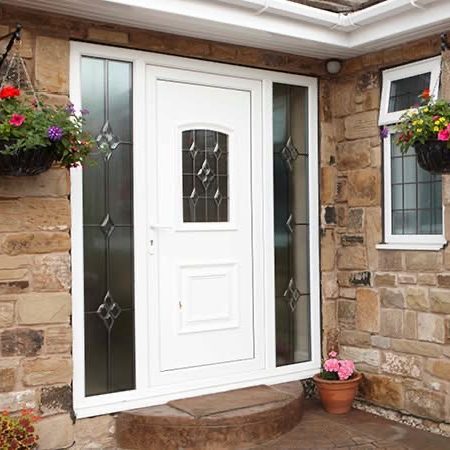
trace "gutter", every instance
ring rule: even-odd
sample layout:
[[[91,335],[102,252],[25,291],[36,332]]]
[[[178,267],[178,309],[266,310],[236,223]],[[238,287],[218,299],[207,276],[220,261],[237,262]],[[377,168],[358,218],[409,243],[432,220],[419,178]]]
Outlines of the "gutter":
[[[372,24],[415,9],[426,9],[427,6],[440,0],[387,0],[383,2],[358,11],[347,13],[337,13],[316,8],[293,2],[286,0],[218,0],[218,1],[236,6],[254,10],[257,15],[266,14],[270,14],[288,17],[292,19],[324,26],[344,32],[350,32],[362,26]]]

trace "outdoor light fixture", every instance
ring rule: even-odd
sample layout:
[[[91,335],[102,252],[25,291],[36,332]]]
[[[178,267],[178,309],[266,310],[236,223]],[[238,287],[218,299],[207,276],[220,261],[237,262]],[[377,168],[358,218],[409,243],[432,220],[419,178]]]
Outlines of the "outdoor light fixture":
[[[340,72],[342,67],[342,62],[339,60],[335,59],[331,59],[326,62],[326,68],[328,73],[332,74],[336,74]]]

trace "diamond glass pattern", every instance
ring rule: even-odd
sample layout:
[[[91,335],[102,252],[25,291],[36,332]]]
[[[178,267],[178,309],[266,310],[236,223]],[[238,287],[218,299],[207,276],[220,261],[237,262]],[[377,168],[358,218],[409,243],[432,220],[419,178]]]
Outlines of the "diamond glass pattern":
[[[105,237],[109,238],[114,230],[115,229],[114,224],[109,214],[107,214],[101,224],[100,227],[105,236]]]
[[[107,329],[110,330],[113,326],[115,321],[119,316],[122,311],[120,307],[113,299],[109,291],[108,291],[104,298],[103,303],[97,308],[97,313],[102,320]]]
[[[295,284],[295,282],[293,278],[291,278],[289,282],[288,286],[283,295],[288,302],[289,305],[293,313],[301,296],[300,292],[297,288]]]
[[[109,159],[113,151],[117,148],[120,143],[120,139],[114,134],[109,121],[107,119],[102,128],[100,134],[96,138],[96,142],[99,149],[104,153],[106,158]]]
[[[290,233],[292,234],[294,231],[294,229],[292,227],[293,217],[292,213],[291,213],[288,218],[286,222],[286,226]]]
[[[228,222],[228,138],[226,134],[211,130],[187,130],[182,132],[182,151],[183,203],[183,216],[184,222]]]
[[[293,162],[298,158],[300,154],[296,147],[294,145],[291,137],[289,137],[284,147],[281,152],[281,156],[285,162],[287,167],[291,172],[293,169]]]

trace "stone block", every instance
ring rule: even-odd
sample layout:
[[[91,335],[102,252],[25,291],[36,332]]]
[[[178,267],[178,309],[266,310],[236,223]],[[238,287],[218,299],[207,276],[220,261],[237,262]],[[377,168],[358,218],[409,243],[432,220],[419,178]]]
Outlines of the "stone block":
[[[39,358],[35,359],[27,359],[22,361],[23,379],[24,386],[34,386],[54,384],[58,383],[67,384],[71,382],[72,376],[72,368],[70,359],[54,358]]]
[[[43,36],[37,36],[36,40],[35,59],[35,80],[37,89],[53,93],[68,94],[69,86],[69,59],[70,51],[69,40]]]
[[[381,309],[381,319],[380,334],[383,336],[395,337],[400,338],[403,334],[403,311],[399,309]]]
[[[56,323],[68,323],[71,310],[70,295],[67,293],[33,293],[19,296],[17,303],[17,318],[19,323],[27,325],[35,324]]]
[[[343,287],[339,289],[339,295],[340,297],[353,300],[356,299],[356,289],[354,288],[349,288]]]
[[[37,356],[41,351],[44,340],[44,334],[42,330],[38,330],[27,328],[18,328],[16,329],[10,329],[6,330],[1,333],[1,352],[3,356]]]
[[[345,235],[341,235],[341,245],[344,246],[350,246],[363,245],[364,243],[364,236],[362,235],[348,234],[343,234]]]
[[[389,376],[373,374],[366,374],[365,372],[363,380],[360,386],[360,391],[364,398],[368,401],[382,406],[386,406],[398,409],[402,408],[404,399],[403,385],[396,380]]]
[[[404,311],[404,323],[403,336],[407,339],[417,339],[417,331],[418,327],[417,322],[417,313],[414,311]]]
[[[116,442],[114,437],[115,433],[115,417],[111,415],[105,415],[96,417],[78,420],[75,425],[75,439],[80,448],[80,449],[93,448],[112,448],[116,446]]]
[[[61,386],[51,386],[42,388],[40,398],[40,410],[45,414],[52,414],[64,412],[70,412],[72,409],[72,390],[70,385],[65,385]]]
[[[440,288],[450,288],[450,275],[448,274],[440,274],[438,275],[437,276],[437,283]]]
[[[345,359],[352,359],[356,364],[360,364],[360,363],[371,366],[378,367],[380,363],[380,351],[376,349],[366,349],[348,346],[341,346],[340,356]]]
[[[384,336],[372,335],[371,338],[371,345],[378,348],[386,349],[390,348],[391,342],[391,338],[385,337]]]
[[[356,302],[351,300],[347,300],[339,299],[337,304],[338,308],[337,309],[338,319],[339,323],[348,324],[354,324],[355,320],[356,310]]]
[[[360,139],[364,139],[370,137],[379,135],[378,124],[378,111],[374,110],[375,111],[369,111],[363,112],[349,116],[344,119],[345,137],[350,140]],[[353,98],[353,92],[350,97]]]
[[[398,280],[400,284],[409,284],[409,285],[418,283],[417,282],[417,278],[415,275],[409,274],[399,274],[398,276]]]
[[[17,367],[13,365],[11,366],[9,362],[5,361],[0,364],[0,392],[4,393],[5,392],[9,392],[14,390],[16,383]]]
[[[444,380],[450,382],[450,361],[442,359],[435,359],[433,360],[429,360],[426,367],[427,371],[434,376]]]
[[[2,242],[1,248],[4,253],[8,255],[30,254],[60,252],[65,252],[70,250],[70,238],[68,233],[49,233],[42,232],[38,233],[15,233],[6,235]]]
[[[442,347],[437,344],[419,341],[402,339],[391,339],[391,347],[394,351],[418,356],[416,355],[427,357],[438,357],[442,355]]]
[[[422,358],[410,355],[400,355],[392,352],[386,351],[383,356],[383,362],[381,366],[382,371],[388,373],[396,375],[405,376],[403,377],[421,378],[422,374],[422,370],[423,362]]]
[[[381,302],[382,306],[386,308],[404,308],[404,299],[403,292],[399,289],[383,288],[379,290],[380,294]]]
[[[64,353],[69,354],[71,350],[72,346],[72,334],[70,326],[61,326],[57,327],[50,327],[46,329],[45,346],[46,344],[46,352],[50,354],[57,353]]]
[[[363,139],[356,141],[349,141],[338,144],[336,156],[337,160],[337,168],[341,171],[360,169],[370,166],[371,161],[370,154],[370,139]]]
[[[104,42],[112,44],[127,44],[129,41],[129,37],[128,33],[120,31],[113,30],[101,28],[92,28],[92,27],[88,29],[88,40],[95,41]]]
[[[396,284],[396,279],[397,279],[395,274],[387,273],[376,273],[374,279],[374,285],[377,287],[385,286],[391,287],[395,287],[397,283]]]
[[[335,264],[335,247],[334,230],[324,230],[321,236],[320,246],[321,254],[321,267],[322,271],[333,271]]]
[[[350,208],[348,214],[348,228],[351,230],[357,231],[361,231],[363,227],[364,219],[364,209],[362,208]]]
[[[67,199],[51,198],[37,198],[25,198],[4,200],[0,198],[0,233],[12,232],[16,233],[22,231],[68,231],[70,226],[70,215],[69,202]]]
[[[71,284],[70,254],[66,253],[64,254],[54,254],[42,256],[36,256],[34,260],[34,264],[31,269],[31,283],[34,291],[69,291]]]
[[[40,437],[39,444],[39,448],[43,450],[51,450],[67,448],[72,445],[74,441],[74,429],[72,421],[69,414],[57,415],[43,418],[42,420],[37,423],[36,428],[37,433]]]
[[[379,251],[376,249],[376,245],[382,240],[382,233],[381,226],[382,222],[381,213],[381,207],[371,207],[369,208],[365,208],[365,216],[364,229],[366,236],[367,256],[368,260],[369,268],[373,270],[378,268],[378,255]]]
[[[418,339],[420,340],[441,343],[445,343],[445,332],[444,317],[434,314],[418,312]]]
[[[445,395],[440,393],[414,388],[416,389],[407,390],[405,397],[405,409],[414,415],[440,421],[444,420],[445,416]]]
[[[334,202],[336,191],[337,172],[335,167],[331,166],[321,167],[321,183],[320,187],[321,189],[320,198],[321,204],[330,204]]]
[[[386,251],[378,251],[378,265],[380,270],[394,271],[398,271],[403,269],[403,254],[399,251],[390,250]]]
[[[16,391],[12,392],[0,393],[0,410],[8,410],[12,412],[16,412],[22,408],[38,409],[38,393],[34,390],[23,390],[21,391]],[[12,389],[7,389],[10,391]]]
[[[0,301],[0,328],[6,328],[12,326],[14,323],[14,302],[8,301]]]
[[[433,272],[438,271],[442,263],[442,258],[439,252],[435,252],[413,251],[408,251],[405,255],[405,262],[407,270],[424,272]]]
[[[341,345],[344,345],[360,347],[370,347],[371,341],[370,333],[352,330],[342,330],[340,334],[340,341]]]
[[[342,270],[352,270],[367,269],[367,258],[366,251],[365,247],[361,246],[353,246],[349,247],[341,247],[337,249],[337,267]]]
[[[417,277],[417,283],[420,285],[426,285],[433,286],[437,284],[437,279],[435,274],[429,273],[424,273],[422,274],[418,274]]]
[[[336,272],[322,272],[321,276],[322,278],[322,294],[325,299],[333,299],[338,297],[339,292],[339,288],[337,283]]]
[[[356,292],[356,327],[360,330],[371,332],[378,332],[380,328],[380,301],[377,292],[373,290],[364,288],[359,288]]]
[[[443,289],[439,290],[433,289],[430,291],[431,311],[434,312],[448,314],[450,314],[450,289]]]
[[[406,307],[410,309],[422,311],[428,311],[430,302],[428,297],[427,290],[423,288],[407,287],[405,293]]]
[[[70,188],[68,171],[63,168],[53,168],[39,175],[31,177],[0,177],[0,198],[35,197],[67,197],[70,192]]]
[[[381,192],[380,171],[377,169],[370,168],[366,169],[348,171],[348,202],[349,206],[375,206],[380,205],[381,199]]]

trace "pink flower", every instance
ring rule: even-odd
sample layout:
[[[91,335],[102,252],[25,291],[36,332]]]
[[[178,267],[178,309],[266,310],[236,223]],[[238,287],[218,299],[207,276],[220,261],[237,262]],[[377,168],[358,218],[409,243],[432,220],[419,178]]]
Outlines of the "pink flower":
[[[326,360],[324,364],[324,367],[325,371],[330,372],[338,372],[340,365],[338,360],[334,358],[329,358],[331,359]]]
[[[330,351],[328,355],[330,358],[336,358],[337,354],[335,351]]]
[[[26,118],[22,115],[18,114],[13,114],[10,119],[9,122],[12,126],[18,127],[22,125],[24,123],[25,119]]]
[[[446,129],[439,131],[438,136],[438,140],[441,141],[448,141],[450,138],[450,132],[447,127]]]
[[[355,371],[355,367],[353,361],[349,360],[341,360],[340,362],[340,366],[338,371],[338,376],[340,380],[345,380],[351,377]]]

